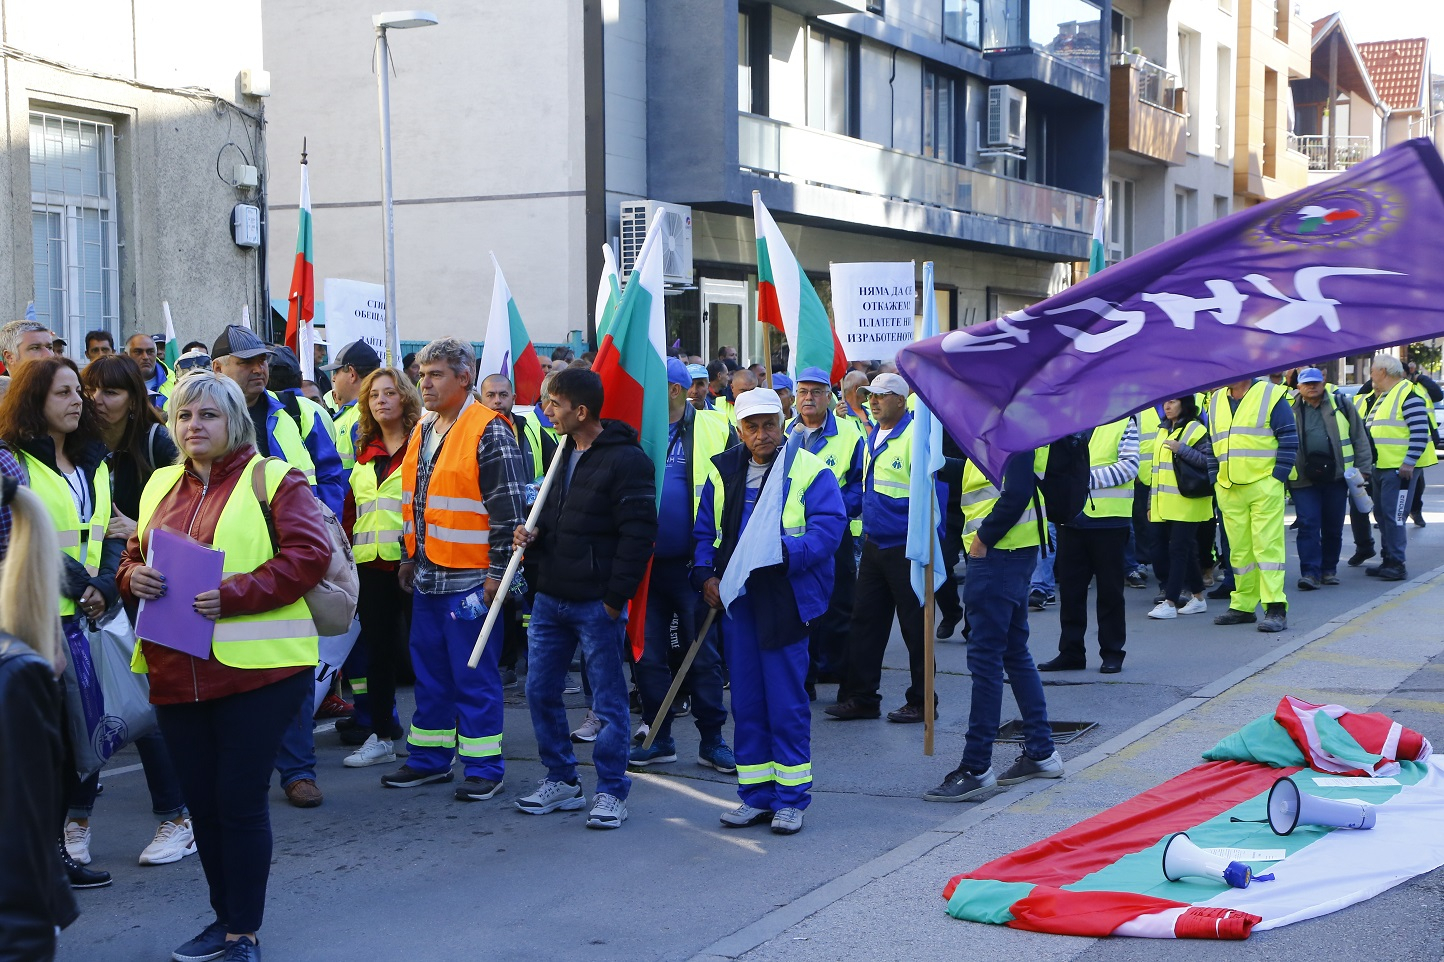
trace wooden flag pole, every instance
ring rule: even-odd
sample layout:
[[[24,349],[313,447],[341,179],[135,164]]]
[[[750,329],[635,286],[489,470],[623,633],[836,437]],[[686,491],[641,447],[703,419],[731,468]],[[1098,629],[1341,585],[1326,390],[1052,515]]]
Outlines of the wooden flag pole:
[[[936,603],[934,587],[934,555],[932,549],[932,540],[935,524],[933,499],[929,498],[929,559],[925,569],[925,594],[924,615],[925,621],[923,681],[924,721],[924,756],[932,756],[934,751],[935,705],[934,700],[934,682],[936,617],[935,613]]]
[[[710,608],[697,636],[689,648],[657,713],[650,726],[642,745],[644,749],[650,748],[660,731],[662,722],[678,694],[688,672],[720,609]]]
[[[764,355],[765,381],[761,386],[772,389],[772,373],[770,342],[770,325],[764,323],[762,326],[762,339]]]
[[[523,559],[524,549],[514,548],[500,585],[489,608],[480,633],[467,663],[469,668],[475,669],[486,646],[488,639],[500,613],[507,594]],[[567,460],[564,443],[558,449],[544,477],[537,495],[524,526],[528,532],[535,532],[542,508],[562,463]],[[417,523],[425,523],[419,519]]]

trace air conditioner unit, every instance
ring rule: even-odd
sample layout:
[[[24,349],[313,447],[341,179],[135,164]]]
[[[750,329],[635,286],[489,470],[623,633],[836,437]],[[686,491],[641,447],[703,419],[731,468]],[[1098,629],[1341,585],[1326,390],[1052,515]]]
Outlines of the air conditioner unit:
[[[1007,85],[993,85],[988,88],[987,147],[1010,147],[1021,149],[1026,147],[1026,92]]]
[[[664,279],[667,284],[690,285],[693,281],[692,226],[692,212],[690,207],[651,200],[622,202],[620,210],[621,218],[620,249],[620,275],[624,286],[634,266],[649,229],[654,222],[660,221]]]

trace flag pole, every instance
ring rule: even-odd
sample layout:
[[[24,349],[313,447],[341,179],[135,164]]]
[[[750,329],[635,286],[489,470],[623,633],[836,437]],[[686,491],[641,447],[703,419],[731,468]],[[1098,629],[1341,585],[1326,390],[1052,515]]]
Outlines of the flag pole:
[[[762,386],[771,389],[772,387],[772,373],[770,342],[770,325],[764,323],[762,326],[762,339],[764,355],[765,381]]]
[[[676,673],[672,683],[655,716],[642,745],[644,749],[650,748],[660,730],[662,722],[678,694],[688,672],[720,609],[709,608],[708,614],[697,636],[691,645]]]
[[[501,611],[504,601],[524,557],[524,549],[514,548],[499,587],[487,612],[486,618],[467,663],[469,668],[475,669],[486,646],[488,639]],[[524,525],[527,532],[535,532],[541,512],[551,487],[559,471],[559,465],[568,460],[560,447],[545,475]]]
[[[925,620],[923,682],[924,722],[924,755],[931,757],[934,751],[935,710],[934,697],[935,643],[936,627],[934,577],[934,557],[931,545],[935,526],[934,503],[929,503],[929,559],[925,568],[925,595],[924,614]]]

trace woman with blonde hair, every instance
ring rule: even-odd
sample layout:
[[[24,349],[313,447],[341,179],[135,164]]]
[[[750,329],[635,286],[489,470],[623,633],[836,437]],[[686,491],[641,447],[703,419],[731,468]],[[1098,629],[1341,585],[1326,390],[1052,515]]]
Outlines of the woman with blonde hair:
[[[75,921],[78,911],[65,869],[56,849],[63,820],[66,770],[70,767],[64,734],[65,715],[62,692],[57,680],[64,667],[58,610],[59,567],[52,562],[59,551],[55,530],[42,499],[10,477],[0,480],[0,553],[6,559],[0,563],[0,822],[6,826],[0,840],[0,936],[0,958],[53,959],[57,931]]]
[[[208,657],[202,658],[143,639],[137,647],[134,668],[149,673],[150,697],[188,806],[216,920],[172,954],[183,962],[223,958],[229,962],[259,962],[258,930],[261,925],[272,852],[268,791],[274,758],[298,704],[313,685],[319,640],[304,595],[321,581],[329,563],[332,547],[306,477],[279,459],[261,457],[255,446],[255,429],[239,385],[228,377],[197,370],[178,381],[169,402],[171,428],[184,462],[155,471],[142,494],[136,526],[119,567],[120,590],[130,599],[155,600],[167,592],[167,573],[146,563],[152,533],[165,526],[224,552],[225,575],[220,585],[183,600],[214,625]],[[269,519],[257,495],[256,481],[269,506]]]
[[[343,521],[352,541],[360,585],[358,608],[360,631],[358,641],[367,658],[367,680],[372,728],[364,743],[342,762],[349,768],[395,762],[394,741],[404,735],[395,712],[396,681],[409,660],[410,600],[400,584],[398,570],[402,553],[401,468],[413,429],[423,413],[419,392],[401,370],[383,366],[367,375],[358,389],[356,459],[351,475]]]

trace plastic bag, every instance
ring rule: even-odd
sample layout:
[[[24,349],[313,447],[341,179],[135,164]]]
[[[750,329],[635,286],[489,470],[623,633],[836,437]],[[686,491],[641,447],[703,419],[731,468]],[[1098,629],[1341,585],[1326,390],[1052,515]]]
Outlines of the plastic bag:
[[[77,772],[82,779],[101,768],[120,749],[156,728],[155,712],[149,702],[147,677],[130,671],[130,662],[135,640],[134,631],[122,606],[116,606],[91,630],[86,619],[66,619],[65,626],[68,660],[65,675],[66,703]]]
[[[315,673],[315,687],[313,711],[319,710],[321,704],[334,685],[337,674],[348,657],[359,635],[360,627],[359,620],[353,620],[348,631],[344,634],[319,637],[319,658]]]

